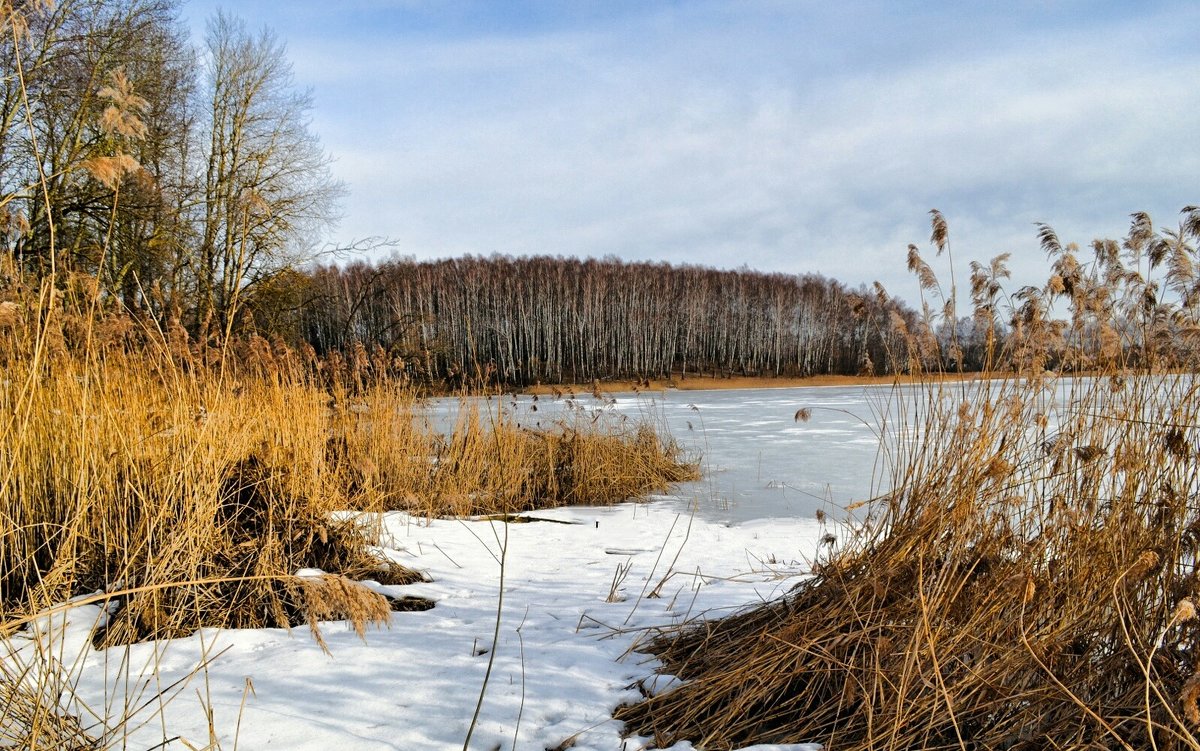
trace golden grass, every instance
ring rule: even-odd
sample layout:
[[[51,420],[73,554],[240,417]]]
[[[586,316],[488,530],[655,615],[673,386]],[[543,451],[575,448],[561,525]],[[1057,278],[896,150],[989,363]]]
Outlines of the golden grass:
[[[632,426],[597,424],[582,415],[567,414],[548,428],[528,428],[517,423],[497,400],[461,399],[453,428],[442,434],[414,418],[416,403],[410,394],[385,383],[366,389],[349,409],[335,410],[336,470],[342,478],[352,507],[373,510],[401,510],[430,516],[502,514],[566,505],[605,505],[635,498],[677,482],[698,478],[695,464],[682,461],[678,447],[645,422]]]
[[[139,588],[137,595],[112,595],[121,604],[101,639],[106,644],[188,633],[200,626],[288,625],[304,620],[306,590],[290,576],[299,568],[316,568],[357,578],[409,580],[416,576],[367,554],[364,531],[334,512],[402,510],[425,515],[508,513],[556,505],[614,503],[696,475],[693,466],[679,463],[678,450],[648,427],[609,429],[564,423],[551,430],[530,430],[464,403],[457,424],[445,436],[419,419],[420,404],[409,387],[381,380],[365,388],[323,387],[295,374],[217,376],[200,367],[184,371],[147,358],[113,353],[101,359],[60,357],[44,368],[11,361],[0,391],[5,436],[0,448],[0,508],[9,522],[0,532],[0,603],[10,618],[51,606],[71,596],[106,589]]]
[[[12,302],[0,334],[0,518],[0,742],[26,747],[87,747],[95,740],[52,700],[71,679],[54,656],[55,642],[40,642],[32,656],[18,657],[13,636],[38,619],[91,601],[109,612],[91,638],[97,648],[187,635],[202,627],[289,627],[308,622],[321,645],[319,620],[347,619],[359,633],[412,603],[392,602],[356,580],[404,585],[423,575],[379,557],[371,548],[375,512],[399,509],[422,515],[507,513],[562,504],[618,502],[695,475],[695,466],[681,463],[677,448],[646,426],[618,430],[565,420],[552,429],[532,431],[466,401],[452,430],[443,434],[420,419],[424,407],[411,384],[391,379],[365,352],[324,362],[255,337],[216,351],[190,343],[181,329],[160,335],[118,315],[98,319]],[[297,576],[300,569],[319,569],[324,574]]]
[[[324,361],[254,337],[219,350],[189,342],[183,330],[172,326],[164,336],[118,314],[89,319],[78,307],[47,312],[46,297],[31,304],[15,296],[0,306],[0,357],[5,367],[0,383],[0,702],[0,745],[24,748],[92,748],[116,732],[129,717],[106,717],[103,727],[83,728],[66,707],[73,691],[72,658],[63,659],[61,639],[28,627],[52,617],[62,619],[82,603],[100,604],[107,613],[91,634],[96,648],[181,636],[203,627],[290,627],[307,622],[321,645],[320,620],[345,619],[358,631],[386,621],[394,609],[429,607],[427,602],[390,600],[357,580],[403,585],[423,576],[378,556],[371,546],[377,512],[398,509],[421,515],[510,513],[559,504],[618,502],[695,475],[695,467],[680,462],[678,449],[646,426],[618,429],[565,419],[552,429],[528,430],[481,402],[463,402],[453,429],[440,431],[423,422],[423,405],[412,384],[388,378],[386,363],[364,351]]]
[[[382,562],[367,552],[367,540],[352,522],[334,520],[333,512],[346,507],[325,452],[329,426],[327,399],[319,389],[279,380],[251,379],[237,382],[175,372],[151,372],[145,360],[113,356],[98,361],[62,357],[44,369],[11,362],[0,390],[0,411],[6,423],[0,452],[0,508],[10,523],[0,532],[0,600],[7,620],[14,621],[76,595],[111,589],[118,608],[97,641],[104,644],[185,634],[202,625],[227,626],[289,625],[304,617],[293,572],[308,566],[359,576],[378,576]],[[392,578],[411,579],[416,575],[393,566]]]

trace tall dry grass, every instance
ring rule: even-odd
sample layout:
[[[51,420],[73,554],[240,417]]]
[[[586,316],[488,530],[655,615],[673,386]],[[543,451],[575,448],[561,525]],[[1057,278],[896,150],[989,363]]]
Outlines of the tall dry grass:
[[[564,418],[549,429],[528,429],[502,413],[463,401],[452,428],[441,431],[422,418],[424,407],[413,387],[359,367],[342,373],[259,339],[246,343],[231,365],[208,367],[198,351],[127,351],[123,332],[118,343],[97,334],[86,354],[67,346],[34,358],[31,342],[7,341],[6,377],[0,384],[0,414],[4,419],[0,458],[0,508],[10,522],[0,533],[0,602],[10,612],[32,612],[78,594],[116,585],[150,589],[136,598],[150,608],[126,637],[174,635],[202,625],[281,625],[295,620],[295,592],[280,592],[278,580],[301,568],[319,568],[355,576],[412,578],[365,554],[367,539],[353,521],[337,521],[337,512],[402,510],[426,516],[509,513],[557,505],[614,503],[695,475],[695,467],[681,462],[677,447],[644,423],[627,429]],[[166,588],[171,582],[207,582],[218,578],[232,581]],[[45,340],[71,339],[60,330]]]
[[[584,415],[567,410],[547,428],[522,425],[498,400],[460,399],[452,425],[441,431],[414,415],[418,405],[408,392],[396,392],[393,386],[383,382],[367,389],[334,415],[339,470],[353,507],[377,510],[403,510],[422,515],[455,515],[504,514],[565,505],[605,505],[631,499],[698,476],[695,463],[684,458],[676,444],[645,420],[632,425],[595,422]]]
[[[1186,365],[1191,352],[1186,336],[1170,343],[1162,332],[1189,328],[1195,303],[1182,296],[1172,299],[1136,271],[1138,245],[1154,247],[1156,236],[1139,242],[1137,217],[1122,259],[1101,242],[1094,262],[1084,262],[1052,237],[1054,271],[1045,288],[1021,290],[1009,311],[1012,328],[987,341],[1003,371],[978,384],[929,383],[895,402],[898,429],[886,447],[896,490],[863,507],[864,519],[839,533],[840,541],[786,597],[719,621],[702,621],[659,636],[646,646],[683,685],[616,712],[633,729],[663,745],[686,738],[709,750],[763,743],[818,741],[828,749],[1194,749],[1200,747],[1200,626],[1196,618],[1200,529],[1200,383],[1190,372],[1156,369],[1155,364]],[[1004,299],[998,286],[977,284],[976,309],[999,319],[1000,310],[983,304]],[[910,334],[914,363],[931,361],[933,331]],[[1070,378],[1045,371],[1048,366],[1091,370],[1093,376]],[[957,346],[946,336],[932,347]]]
[[[337,521],[332,513],[346,506],[327,447],[330,425],[328,400],[320,390],[297,382],[249,378],[236,381],[192,373],[151,372],[141,358],[112,355],[99,359],[62,358],[36,370],[25,362],[11,363],[0,389],[0,408],[7,424],[0,452],[0,507],[9,523],[0,532],[0,597],[7,623],[21,624],[21,614],[35,613],[71,597],[100,590],[137,590],[130,595],[114,595],[120,606],[97,643],[109,644],[188,633],[201,625],[224,626],[289,625],[303,617],[303,597],[291,575],[299,568],[319,568],[352,576],[411,580],[416,576],[369,555],[366,538],[352,521]]]
[[[368,353],[326,361],[255,337],[217,349],[194,342],[178,327],[162,331],[125,315],[60,299],[54,309],[9,287],[1,304],[0,357],[5,365],[0,384],[0,524],[0,743],[29,748],[84,747],[106,736],[84,728],[59,702],[71,677],[59,672],[61,643],[44,642],[29,656],[30,627],[85,602],[104,606],[91,640],[97,648],[187,635],[202,627],[314,626],[318,620],[347,619],[358,629],[387,620],[392,603],[359,579],[402,585],[422,575],[380,557],[372,546],[374,512],[399,509],[420,515],[507,513],[561,504],[617,502],[694,474],[674,446],[649,428],[609,429],[567,423],[535,432],[465,402],[454,428],[441,432],[422,419],[423,404],[412,384],[388,378],[386,363]],[[321,569],[323,576],[296,576],[303,569]]]

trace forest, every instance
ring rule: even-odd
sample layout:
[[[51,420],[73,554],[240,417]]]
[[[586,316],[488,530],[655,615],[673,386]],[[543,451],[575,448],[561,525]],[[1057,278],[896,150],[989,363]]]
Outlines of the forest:
[[[1199,358],[1200,282],[1191,241],[1200,235],[1200,208],[1184,207],[1178,230],[1156,228],[1148,214],[1135,212],[1123,240],[1095,239],[1087,249],[1062,241],[1048,224],[1038,227],[1038,241],[1052,272],[1046,284],[1007,290],[1009,253],[972,263],[962,298],[952,278],[943,285],[931,264],[948,263],[948,230],[941,212],[932,211],[935,258],[927,260],[911,245],[906,262],[919,283],[919,313],[877,285],[854,289],[819,275],[791,275],[606,259],[471,257],[434,261],[396,259],[376,264],[323,265],[289,276],[288,287],[260,297],[257,327],[306,343],[322,354],[367,348],[389,355],[393,367],[411,377],[443,382],[576,383],[610,379],[668,379],[690,375],[780,377],[911,374],[925,372],[1033,371],[1090,372],[1115,366],[1143,369],[1195,368]]]
[[[344,351],[359,343],[377,346],[399,358],[410,371],[438,379],[487,378],[508,384],[575,383],[614,378],[643,379],[693,375],[809,376],[814,374],[895,372],[900,343],[889,324],[892,315],[911,319],[912,312],[879,290],[849,290],[839,282],[814,275],[798,276],[651,263],[553,257],[516,258],[493,256],[422,262],[406,260],[319,267],[306,277],[308,299],[297,307],[289,325],[319,352]]]

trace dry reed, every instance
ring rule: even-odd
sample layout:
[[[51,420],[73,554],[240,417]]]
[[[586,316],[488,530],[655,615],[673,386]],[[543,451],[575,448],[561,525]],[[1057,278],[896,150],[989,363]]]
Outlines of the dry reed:
[[[93,747],[116,729],[82,728],[60,698],[72,679],[54,640],[36,642],[33,653],[20,652],[31,624],[87,601],[102,605],[105,614],[91,636],[97,648],[187,635],[202,627],[288,627],[308,623],[320,644],[319,620],[346,619],[361,635],[369,624],[385,623],[393,610],[427,608],[430,603],[388,598],[356,580],[405,585],[423,576],[380,557],[372,546],[374,513],[398,508],[421,515],[511,512],[548,505],[623,500],[695,472],[678,461],[677,450],[647,428],[619,431],[573,427],[533,432],[465,407],[455,428],[445,435],[421,421],[421,403],[412,385],[389,378],[386,364],[370,354],[327,361],[254,336],[218,349],[171,325],[166,333],[100,306],[89,312],[87,279],[71,279],[54,310],[15,285],[7,288],[0,337],[0,515],[0,743],[23,748]]]
[[[131,325],[95,327],[87,337],[69,333],[87,322],[68,321],[44,340],[61,341],[62,349],[49,358],[32,358],[36,338],[16,329],[2,349],[8,366],[0,393],[4,440],[0,447],[0,507],[10,523],[0,533],[0,605],[8,622],[83,593],[111,590],[116,611],[96,641],[107,644],[185,634],[201,626],[295,625],[307,619],[311,588],[294,580],[293,573],[303,567],[399,584],[420,577],[368,553],[369,531],[340,511],[402,510],[423,515],[509,513],[556,505],[614,503],[695,475],[695,467],[680,462],[678,449],[648,427],[608,428],[564,422],[549,430],[531,430],[463,402],[455,426],[444,434],[421,419],[422,407],[411,386],[380,375],[367,358],[339,374],[280,345],[252,337],[219,369],[208,368],[198,346],[148,354],[146,341],[129,343]],[[73,344],[87,339],[92,347],[83,353]]]
[[[629,728],[664,745],[686,738],[704,749],[728,749],[756,743],[820,741],[828,749],[1198,749],[1200,634],[1193,605],[1200,589],[1195,563],[1200,539],[1200,383],[1191,375],[1149,367],[1159,362],[1184,367],[1192,353],[1184,344],[1168,348],[1159,335],[1165,326],[1182,326],[1196,311],[1182,298],[1171,315],[1145,305],[1146,286],[1110,254],[1084,265],[1043,231],[1057,264],[1046,290],[1022,290],[1004,343],[988,335],[993,361],[1007,368],[996,379],[969,384],[933,382],[897,400],[899,431],[883,450],[891,462],[895,490],[866,506],[869,511],[786,597],[729,617],[661,633],[646,646],[683,685],[616,712]],[[998,299],[998,288],[976,284],[977,319],[986,320],[986,301]],[[1098,370],[1092,377],[1064,378],[1046,372],[1046,366]],[[1049,312],[1063,299],[1070,318],[1059,323]],[[1114,350],[1108,330],[1122,332],[1121,348]],[[929,351],[911,355],[919,367]]]

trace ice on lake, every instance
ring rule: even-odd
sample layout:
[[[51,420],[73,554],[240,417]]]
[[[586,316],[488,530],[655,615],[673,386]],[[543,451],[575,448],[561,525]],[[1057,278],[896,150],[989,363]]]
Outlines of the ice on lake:
[[[845,507],[891,491],[891,465],[898,447],[917,440],[914,426],[919,424],[920,403],[932,393],[926,385],[866,385],[625,393],[597,398],[585,390],[560,398],[521,396],[494,397],[489,402],[518,423],[530,427],[552,428],[558,420],[625,424],[646,421],[673,437],[689,454],[701,457],[702,480],[672,486],[669,498],[682,508],[712,522],[738,523],[756,519],[812,517],[821,511],[833,518],[844,518]],[[1066,407],[1076,388],[1085,387],[1091,379],[1048,378],[1042,392],[1052,425],[1055,411]],[[962,382],[948,385],[933,398],[972,400],[979,383]],[[458,408],[459,400],[441,399],[430,404],[434,417],[447,425]],[[808,410],[808,419],[797,420],[797,410]]]
[[[889,488],[886,455],[880,451],[880,437],[900,391],[889,385],[649,392],[618,394],[601,401],[586,392],[563,398],[511,396],[493,398],[511,419],[530,427],[552,428],[556,421],[595,418],[611,424],[644,420],[670,434],[690,456],[700,456],[703,478],[672,487],[670,499],[707,520],[731,523],[767,518],[815,516],[818,509],[836,517],[847,504],[873,497]],[[433,402],[433,412],[443,421],[457,409],[457,400],[445,399]],[[807,421],[796,421],[796,411],[803,408],[811,411]]]

